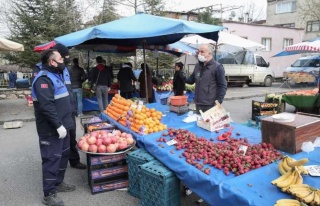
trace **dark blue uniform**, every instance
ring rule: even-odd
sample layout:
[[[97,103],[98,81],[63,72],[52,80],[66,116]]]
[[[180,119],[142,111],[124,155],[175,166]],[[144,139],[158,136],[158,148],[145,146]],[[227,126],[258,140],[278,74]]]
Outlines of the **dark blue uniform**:
[[[65,84],[69,92],[70,98],[72,105],[74,105],[72,109],[74,112],[73,118],[74,124],[74,128],[70,128],[68,131],[68,132],[70,136],[70,154],[69,161],[71,165],[75,165],[79,163],[80,162],[80,158],[79,153],[76,148],[77,143],[76,138],[76,123],[75,119],[76,109],[76,101],[74,96],[73,95],[72,87],[71,82],[71,77],[68,68],[66,67],[63,72],[63,76]],[[42,68],[42,63],[37,63],[32,73],[33,79],[34,79],[41,70]]]
[[[32,84],[32,95],[35,113],[37,130],[39,137],[40,150],[42,159],[43,181],[43,187],[44,195],[46,196],[50,193],[55,193],[57,185],[62,184],[69,157],[70,147],[70,139],[69,132],[64,139],[59,139],[59,135],[56,129],[63,125],[68,130],[75,127],[75,123],[72,116],[74,106],[71,103],[71,97],[68,91],[62,74],[57,73],[56,69],[52,67],[48,67],[43,65],[42,69],[35,78]]]

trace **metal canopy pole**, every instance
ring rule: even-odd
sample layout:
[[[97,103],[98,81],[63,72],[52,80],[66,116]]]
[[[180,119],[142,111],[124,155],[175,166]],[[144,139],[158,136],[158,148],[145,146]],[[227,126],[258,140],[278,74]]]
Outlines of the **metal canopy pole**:
[[[147,78],[148,80],[147,76],[146,63],[145,44],[146,41],[144,40],[142,40],[143,50],[143,56],[144,68],[145,82],[146,98],[146,103],[150,102],[149,101],[149,99],[148,96],[149,98],[148,91],[148,85]]]

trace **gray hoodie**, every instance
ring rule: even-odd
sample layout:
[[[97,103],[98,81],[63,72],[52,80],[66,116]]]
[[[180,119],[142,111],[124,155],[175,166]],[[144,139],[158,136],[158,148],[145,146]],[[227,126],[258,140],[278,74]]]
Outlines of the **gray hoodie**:
[[[196,64],[193,72],[186,81],[187,84],[195,84],[195,96],[194,100],[196,105],[206,105],[215,106],[215,100],[218,100],[220,104],[223,102],[225,94],[226,94],[227,86],[224,69],[222,65],[212,59],[204,67],[203,63],[198,63]]]

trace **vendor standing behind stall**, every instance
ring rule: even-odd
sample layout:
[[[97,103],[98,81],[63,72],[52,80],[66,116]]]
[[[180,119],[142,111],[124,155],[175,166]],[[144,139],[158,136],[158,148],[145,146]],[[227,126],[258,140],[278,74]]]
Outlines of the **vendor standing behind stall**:
[[[224,99],[226,93],[227,87],[227,83],[226,81],[224,68],[221,64],[215,61],[212,56],[213,52],[213,47],[209,44],[202,44],[200,47],[198,57],[199,62],[196,64],[193,72],[186,81],[187,84],[195,84],[195,96],[194,100],[196,105],[196,111],[202,110],[204,112],[208,110],[214,106],[217,99],[219,103],[222,103]]]
[[[106,67],[103,63],[103,60],[101,56],[97,56],[96,58],[97,66],[93,68],[90,72],[91,76],[91,88],[93,88],[93,85],[96,84],[96,88],[95,91],[98,102],[100,112],[103,112],[104,109],[106,109],[108,102],[108,91],[110,90],[111,82],[111,78],[109,70]]]
[[[144,64],[144,62],[141,66],[142,70],[139,76],[138,82],[139,80],[140,84],[140,97],[142,98],[146,98],[146,86],[148,90],[148,100],[145,100],[149,102],[147,103],[152,103],[153,101],[153,91],[152,78],[151,73],[147,64],[145,65],[146,67],[146,73],[145,71]],[[145,80],[145,73],[148,75],[147,76],[147,83]]]
[[[77,111],[77,115],[78,117],[83,115],[82,111],[83,107],[82,102],[82,84],[87,78],[84,69],[79,66],[79,63],[78,58],[74,58],[73,60],[73,64],[69,69],[69,71],[71,78],[72,92],[73,90],[74,97],[76,100]]]
[[[137,80],[132,70],[132,65],[129,61],[128,63],[124,63],[117,76],[117,78],[120,84],[120,94],[123,98],[127,99],[131,99],[132,97],[133,90],[132,81],[137,81]]]
[[[179,62],[175,63],[175,71],[173,81],[173,91],[175,96],[181,96],[185,94],[186,94],[186,88],[185,84],[186,78],[185,74],[183,70],[183,64],[182,62]]]

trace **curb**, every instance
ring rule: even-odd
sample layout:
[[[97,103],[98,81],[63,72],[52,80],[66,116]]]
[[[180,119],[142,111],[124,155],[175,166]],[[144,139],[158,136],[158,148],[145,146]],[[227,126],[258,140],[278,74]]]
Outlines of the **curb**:
[[[0,119],[0,125],[2,125],[6,122],[20,121],[25,122],[31,122],[35,121],[35,120],[34,116],[33,118],[25,119],[14,119],[5,121],[1,121]]]

